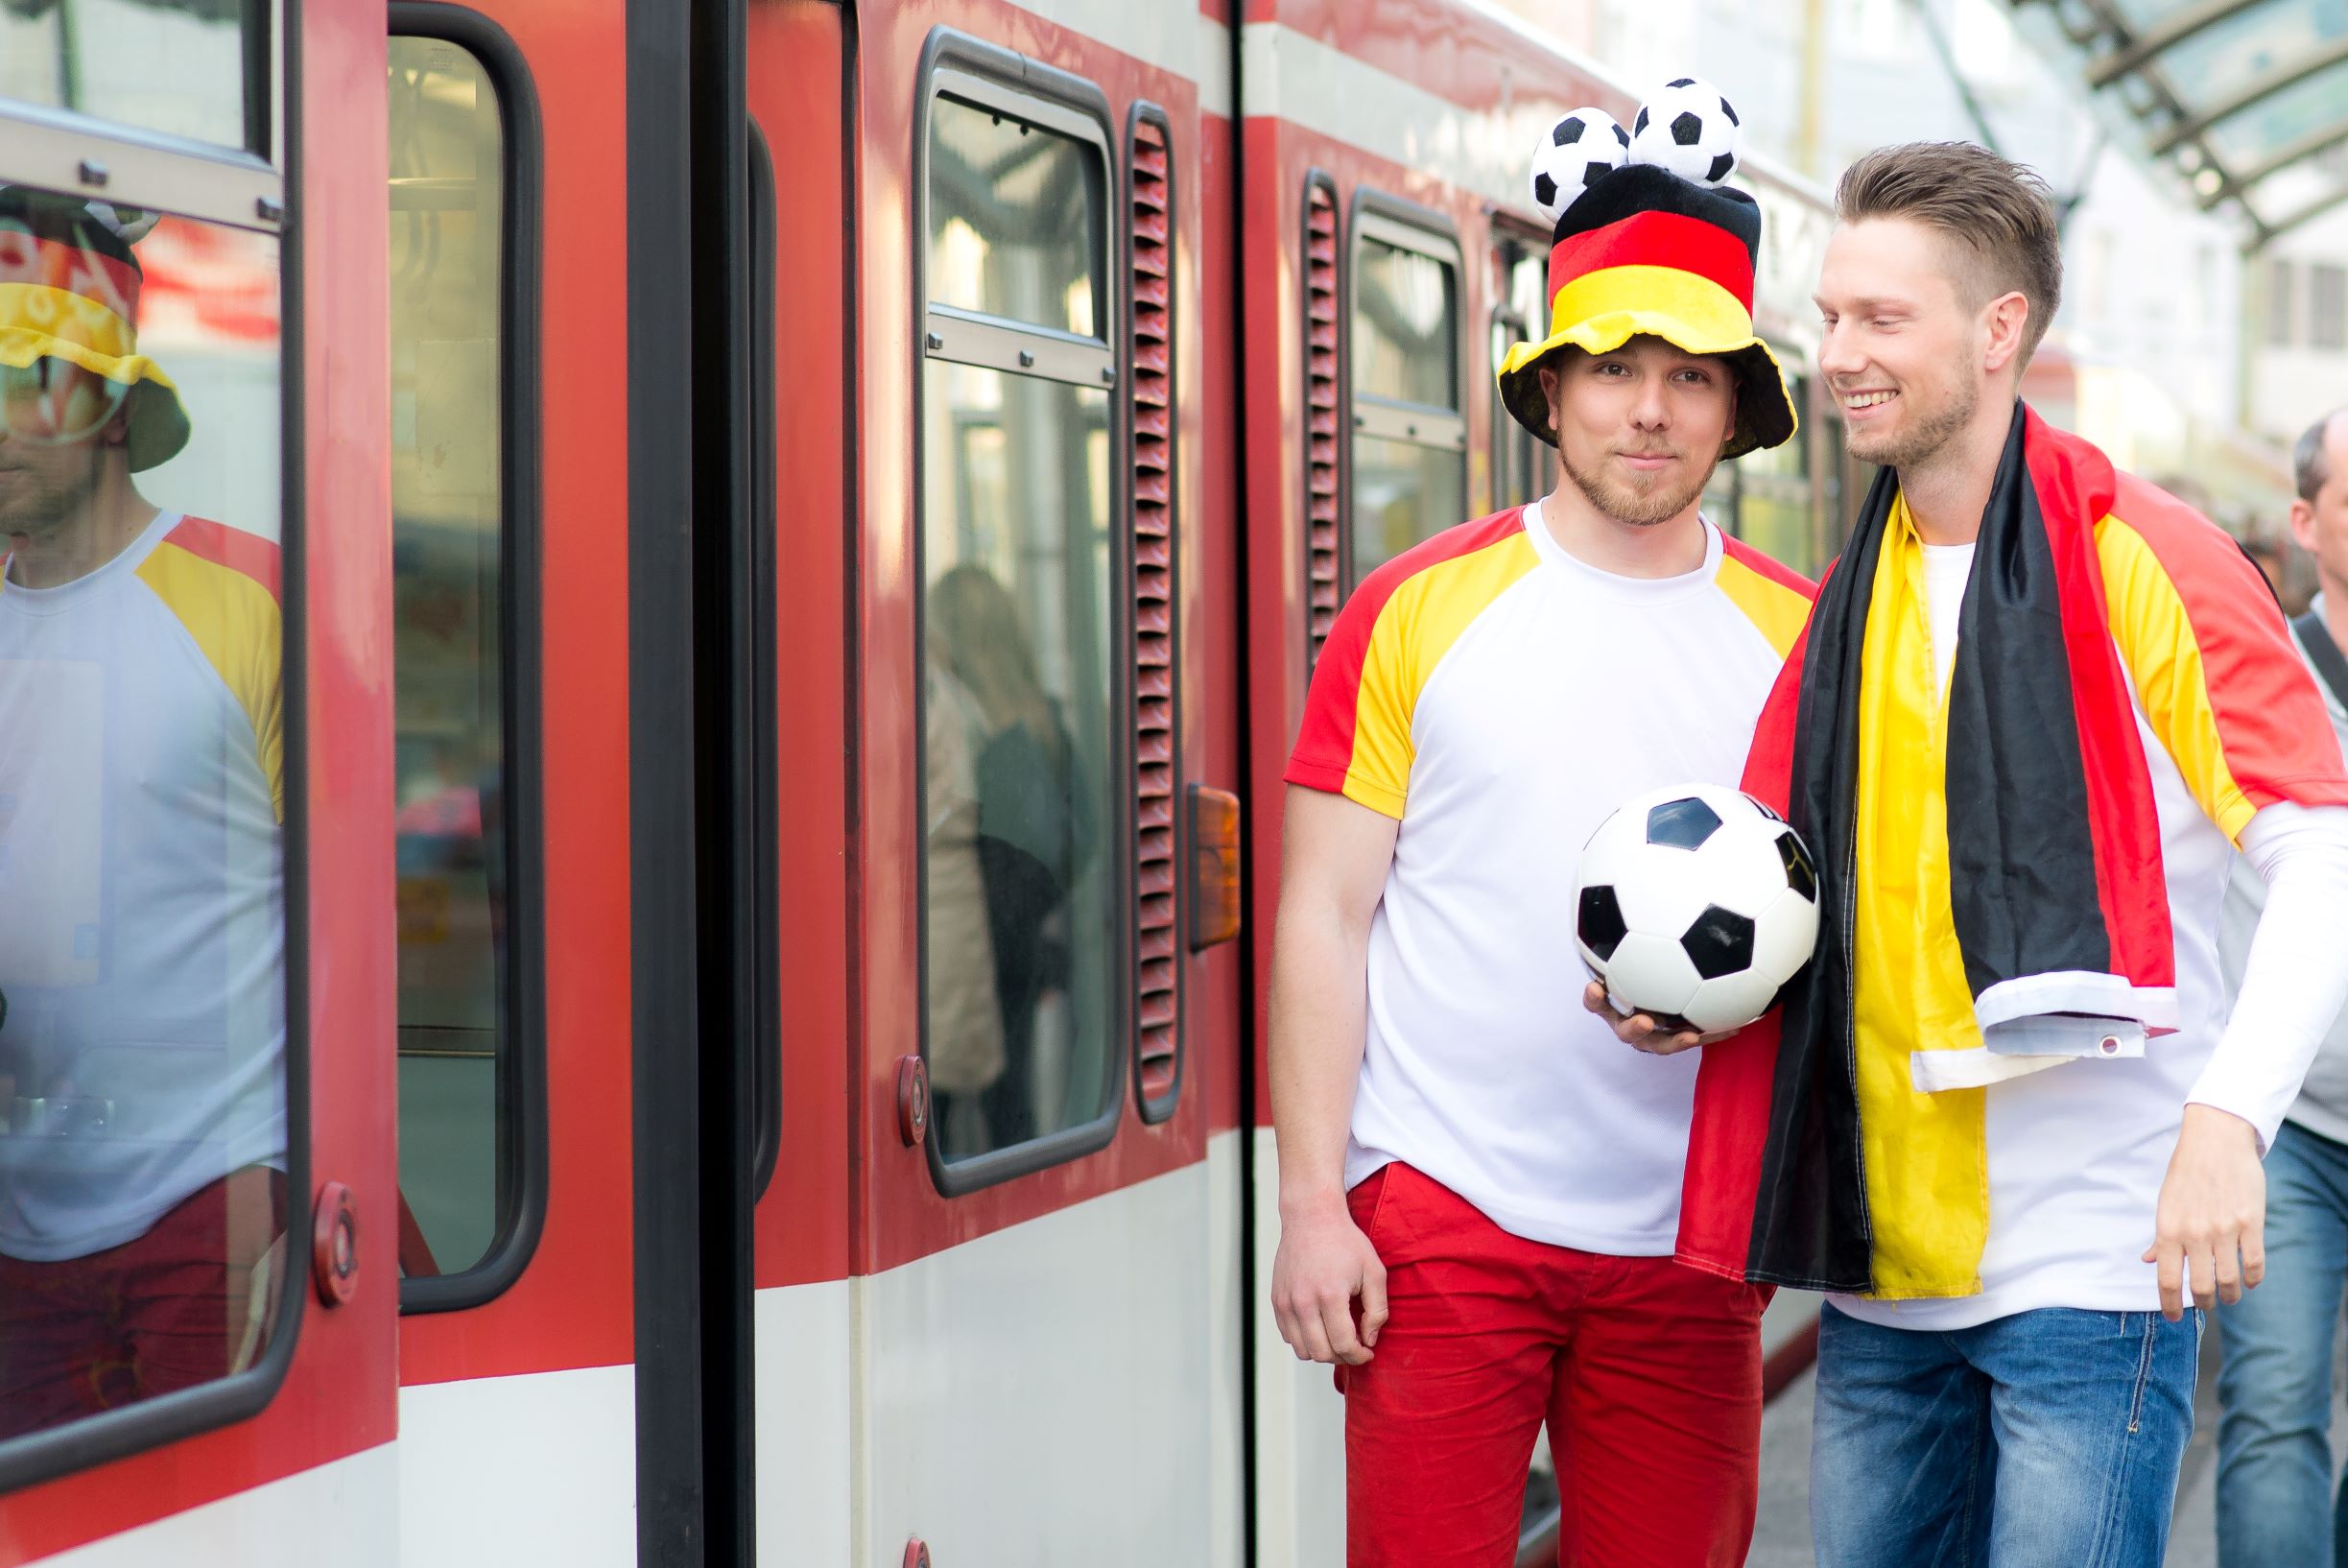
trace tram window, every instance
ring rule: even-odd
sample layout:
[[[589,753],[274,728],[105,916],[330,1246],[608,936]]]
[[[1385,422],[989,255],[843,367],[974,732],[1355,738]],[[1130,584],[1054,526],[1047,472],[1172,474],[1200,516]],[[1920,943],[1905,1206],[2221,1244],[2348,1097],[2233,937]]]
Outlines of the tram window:
[[[1448,239],[1370,211],[1357,214],[1351,280],[1350,353],[1353,427],[1351,476],[1354,579],[1466,516],[1465,422],[1460,414],[1457,249]]]
[[[1814,519],[1809,463],[1810,426],[1805,425],[1790,440],[1777,447],[1755,450],[1736,460],[1736,506],[1734,531],[1739,537],[1784,564],[1814,579],[1824,563]],[[1797,377],[1789,380],[1795,408],[1804,407],[1803,381]]]
[[[268,9],[258,4],[190,0],[38,0],[0,6],[0,98],[79,112],[202,142],[236,147],[266,156],[271,151],[267,116],[271,48]]]
[[[1535,246],[1512,236],[1502,241],[1495,250],[1496,285],[1502,301],[1492,316],[1489,361],[1493,373],[1515,344],[1547,336],[1546,266]],[[1492,511],[1524,504],[1548,493],[1554,466],[1550,447],[1524,428],[1506,409],[1494,379],[1490,392]]]
[[[1094,285],[1107,239],[1105,143],[1082,116],[979,107],[941,95],[933,100],[927,149],[929,325],[921,399],[922,721],[924,856],[922,930],[925,1037],[937,1154],[948,1167],[1043,1139],[1106,1128],[1120,1083],[1117,1028],[1127,955],[1119,911],[1119,666],[1126,654],[1111,592],[1124,559],[1113,535],[1110,298]],[[1079,347],[1066,332],[1102,339]],[[978,322],[952,306],[1000,320]]]
[[[1092,146],[1011,116],[940,95],[932,107],[929,186],[929,297],[934,303],[1094,338],[1104,335],[1102,285],[1106,237],[1103,164]]]
[[[522,1041],[516,1029],[517,856],[511,719],[514,516],[507,482],[506,112],[482,59],[461,43],[397,36],[390,39],[390,229],[392,542],[400,1265],[408,1279],[461,1274],[481,1265],[513,1223],[518,1197]]]
[[[287,718],[279,547],[282,504],[279,251],[273,236],[14,187],[0,187],[0,327],[31,362],[0,368],[0,535],[13,544],[0,570],[0,1456],[18,1438],[278,1364],[308,1244],[288,1249],[289,1216],[305,1214],[288,1112]]]

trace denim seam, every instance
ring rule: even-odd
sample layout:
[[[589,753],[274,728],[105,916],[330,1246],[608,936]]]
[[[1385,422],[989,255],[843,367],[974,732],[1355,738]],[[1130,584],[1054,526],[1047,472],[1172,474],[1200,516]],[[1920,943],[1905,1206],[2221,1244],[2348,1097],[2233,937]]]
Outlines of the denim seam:
[[[2140,1431],[2143,1406],[2153,1357],[2156,1334],[2150,1314],[2146,1314],[2138,1369],[2132,1392],[2127,1433],[2131,1437]]]

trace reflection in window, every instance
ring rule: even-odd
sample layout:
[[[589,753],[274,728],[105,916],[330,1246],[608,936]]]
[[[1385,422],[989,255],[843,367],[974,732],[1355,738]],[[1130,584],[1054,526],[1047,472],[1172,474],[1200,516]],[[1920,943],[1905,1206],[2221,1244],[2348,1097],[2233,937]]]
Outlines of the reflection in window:
[[[930,147],[928,290],[931,301],[1095,338],[1104,331],[1095,307],[1105,249],[1103,165],[1092,146],[993,111],[941,96],[933,102]]]
[[[925,1043],[940,1153],[953,1162],[1095,1122],[1111,1105],[1119,951],[1111,781],[1114,776],[1110,408],[1105,345],[1090,360],[1052,374],[1018,368],[1030,350],[997,352],[998,363],[962,363],[933,350],[922,383],[923,746]],[[932,118],[930,280],[932,299],[1050,327],[1105,336],[1092,268],[1106,247],[1102,154],[1097,146],[940,98]]]
[[[1457,271],[1453,263],[1374,232],[1356,235],[1349,352],[1353,393],[1352,504],[1352,566],[1356,582],[1385,560],[1465,518],[1465,422],[1459,413]]]
[[[80,112],[153,131],[267,154],[270,151],[265,113],[269,46],[264,8],[239,0],[11,0],[0,8],[0,98]]]
[[[24,1436],[240,1372],[266,1350],[287,1272],[286,936],[284,914],[285,705],[279,564],[279,265],[273,238],[17,189],[0,193],[0,1439]]]
[[[501,359],[503,127],[497,96],[479,60],[459,44],[400,36],[390,40],[390,197],[400,1195],[425,1246],[402,1248],[407,1272],[457,1273],[482,1261],[510,1211],[511,1116],[505,1113],[510,1071],[504,1002],[508,978],[504,582]]]

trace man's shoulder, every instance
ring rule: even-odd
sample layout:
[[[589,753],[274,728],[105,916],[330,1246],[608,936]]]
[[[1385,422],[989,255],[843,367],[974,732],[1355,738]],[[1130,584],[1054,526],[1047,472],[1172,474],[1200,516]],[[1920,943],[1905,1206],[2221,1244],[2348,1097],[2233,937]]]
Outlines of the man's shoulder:
[[[281,552],[278,544],[253,534],[189,513],[178,518],[157,543],[156,554],[174,550],[206,565],[244,580],[264,591],[273,605],[281,602]]]
[[[1385,601],[1401,586],[1439,567],[1525,538],[1525,508],[1518,506],[1452,526],[1409,548],[1379,566],[1364,578],[1355,597]]]
[[[1814,582],[1750,544],[1722,533],[1722,567],[1724,572],[1733,567],[1739,568],[1775,586],[1798,595],[1806,602],[1814,601],[1818,590]]]

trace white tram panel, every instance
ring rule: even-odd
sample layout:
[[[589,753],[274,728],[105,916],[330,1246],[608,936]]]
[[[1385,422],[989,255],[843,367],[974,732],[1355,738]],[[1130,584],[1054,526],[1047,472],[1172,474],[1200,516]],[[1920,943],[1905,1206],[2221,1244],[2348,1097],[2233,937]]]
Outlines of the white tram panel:
[[[398,1475],[393,1444],[386,1443],[160,1519],[105,1539],[41,1559],[42,1568],[312,1568],[328,1561],[338,1568],[395,1568],[398,1525],[393,1499]]]
[[[866,1532],[857,1560],[896,1562],[907,1538],[920,1536],[942,1568],[1088,1568],[1110,1557],[1128,1568],[1188,1568],[1221,1560],[1210,1509],[1214,1438],[1236,1431],[1236,1364],[1212,1365],[1208,1328],[1210,1283],[1225,1272],[1213,1247],[1235,1238],[1207,1212],[1215,1185],[1203,1162],[1091,1200],[855,1283],[865,1438],[858,1446]]]
[[[563,1568],[633,1568],[637,1560],[634,1366],[622,1365],[413,1385],[400,1390],[398,1559],[402,1568],[497,1568],[523,1563],[561,1564]]]

